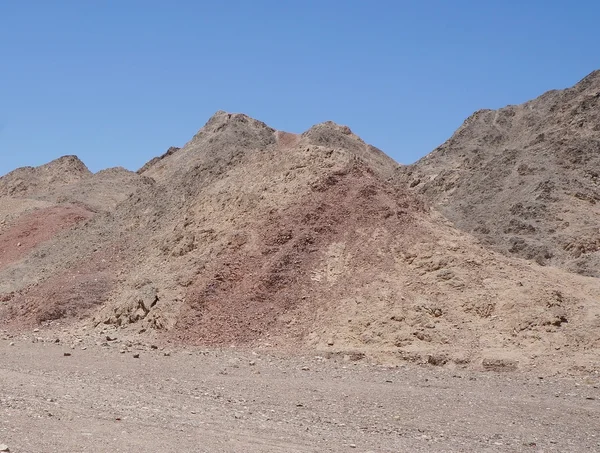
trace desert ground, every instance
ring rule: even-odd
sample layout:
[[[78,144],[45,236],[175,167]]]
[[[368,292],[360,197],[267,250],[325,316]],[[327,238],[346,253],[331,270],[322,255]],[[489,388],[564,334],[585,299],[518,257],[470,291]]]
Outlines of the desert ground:
[[[44,331],[18,335],[3,334],[0,341],[0,442],[16,453],[91,452],[340,452],[344,451],[371,452],[553,452],[600,451],[600,377],[597,373],[542,375],[531,372],[481,372],[410,364],[384,365],[342,357],[286,355],[264,349],[214,348],[175,348],[119,339],[118,332],[98,330],[79,337],[61,338]]]

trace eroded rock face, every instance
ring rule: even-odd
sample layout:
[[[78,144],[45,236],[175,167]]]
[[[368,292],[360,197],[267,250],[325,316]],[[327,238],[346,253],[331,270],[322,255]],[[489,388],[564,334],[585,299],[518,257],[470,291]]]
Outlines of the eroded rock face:
[[[482,110],[472,115],[446,143],[413,165],[399,169],[399,179],[407,183],[412,190],[426,197],[458,227],[475,235],[485,244],[507,254],[535,261],[540,264],[553,265],[584,275],[600,277],[600,147],[600,71],[595,71],[572,88],[547,93],[534,100],[518,106],[509,106],[496,111]]]

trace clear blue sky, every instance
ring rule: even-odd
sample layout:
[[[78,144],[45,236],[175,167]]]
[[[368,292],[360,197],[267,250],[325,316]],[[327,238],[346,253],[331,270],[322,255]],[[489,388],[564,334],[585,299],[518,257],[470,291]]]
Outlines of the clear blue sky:
[[[134,170],[172,145],[183,146],[216,110],[246,113],[284,131],[299,132],[327,119],[343,124],[402,163],[410,163],[440,145],[474,110],[521,103],[549,89],[569,87],[600,65],[600,1],[455,1],[262,0],[196,1],[114,0],[96,1],[66,0],[0,0],[0,175],[18,166],[41,164],[65,154],[77,154],[92,170],[121,165]]]

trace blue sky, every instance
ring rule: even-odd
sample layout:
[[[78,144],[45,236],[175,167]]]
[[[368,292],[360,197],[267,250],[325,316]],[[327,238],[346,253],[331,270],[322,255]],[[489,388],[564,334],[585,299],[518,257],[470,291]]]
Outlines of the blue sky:
[[[600,65],[600,1],[449,1],[268,0],[214,2],[194,1],[115,0],[95,1],[66,0],[46,1],[0,1],[0,175],[23,165],[38,165],[66,154],[76,154],[94,171],[115,165],[135,169],[173,145],[183,146],[216,110],[246,113],[284,131],[302,132],[315,123],[330,120],[350,126],[353,131],[400,162],[411,163],[447,139],[466,117],[479,108],[496,108],[526,101],[549,89],[569,87]]]

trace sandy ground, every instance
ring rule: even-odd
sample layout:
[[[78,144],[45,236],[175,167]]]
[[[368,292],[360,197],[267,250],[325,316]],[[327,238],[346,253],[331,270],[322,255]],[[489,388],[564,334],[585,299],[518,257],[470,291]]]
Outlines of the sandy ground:
[[[141,346],[121,354],[117,343],[68,345],[5,335],[0,341],[0,444],[7,444],[12,452],[317,452],[334,451],[383,452],[503,452],[507,451],[550,452],[600,451],[600,379],[599,375],[545,377],[517,372],[485,373],[408,365],[392,367],[311,356],[291,357],[258,351],[188,349],[168,351]]]

